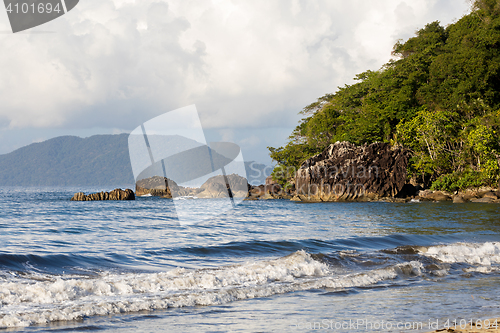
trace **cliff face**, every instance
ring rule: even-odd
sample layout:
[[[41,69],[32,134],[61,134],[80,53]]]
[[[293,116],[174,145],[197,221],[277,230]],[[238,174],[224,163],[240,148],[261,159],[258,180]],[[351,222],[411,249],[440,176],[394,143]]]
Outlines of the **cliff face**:
[[[337,142],[332,144],[323,152],[305,161],[297,172],[295,184],[297,197],[301,200],[308,201],[359,201],[396,196],[403,188],[406,182],[408,159],[408,153],[405,149],[391,146],[385,143],[373,143],[369,145],[357,146],[348,142]]]

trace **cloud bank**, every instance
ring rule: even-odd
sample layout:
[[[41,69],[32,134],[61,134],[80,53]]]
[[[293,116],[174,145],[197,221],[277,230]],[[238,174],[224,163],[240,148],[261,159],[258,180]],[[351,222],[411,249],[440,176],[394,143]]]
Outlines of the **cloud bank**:
[[[467,1],[435,0],[404,1],[398,0],[272,0],[185,0],[181,1],[121,0],[85,0],[65,16],[25,33],[11,34],[6,13],[0,14],[0,41],[3,47],[0,57],[0,129],[36,128],[115,128],[130,129],[159,114],[191,104],[196,104],[206,128],[232,128],[293,127],[298,119],[297,112],[323,94],[335,91],[337,87],[352,82],[354,75],[369,69],[376,69],[389,60],[393,44],[399,39],[411,37],[417,29],[434,20],[447,24],[469,12]]]

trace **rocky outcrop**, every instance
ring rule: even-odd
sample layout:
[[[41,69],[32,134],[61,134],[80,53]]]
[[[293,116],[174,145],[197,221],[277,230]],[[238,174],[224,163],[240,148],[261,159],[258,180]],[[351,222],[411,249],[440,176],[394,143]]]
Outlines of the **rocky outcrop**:
[[[149,195],[154,196],[159,196],[165,198],[169,198],[185,196],[191,196],[201,198],[223,198],[231,196],[236,197],[247,197],[249,188],[246,178],[240,176],[236,174],[232,174],[226,176],[220,175],[209,178],[200,188],[191,188],[179,186],[175,181],[164,177],[156,176],[140,180],[136,184],[136,195],[141,196]]]
[[[279,199],[291,199],[293,195],[290,190],[285,190],[278,184],[273,182],[270,184],[255,186],[251,186],[247,200],[258,200]]]
[[[482,188],[480,189],[469,189],[465,191],[461,192],[455,192],[455,194],[450,193],[443,191],[437,191],[425,190],[419,191],[417,196],[414,197],[414,200],[419,201],[430,201],[434,202],[447,201],[451,201],[454,203],[464,203],[468,202],[487,203],[500,203],[500,190],[496,190],[491,188]]]
[[[363,201],[379,199],[385,197],[396,197],[406,183],[408,159],[408,153],[406,149],[399,147],[393,147],[385,143],[373,143],[369,145],[357,146],[348,142],[338,142],[332,144],[323,152],[305,161],[297,172],[295,181],[296,193],[294,200],[307,201]]]
[[[500,203],[500,190],[488,189],[482,189],[475,191],[470,191],[464,195],[464,198],[471,202],[484,203]]]
[[[86,195],[82,192],[78,192],[72,197],[71,201],[90,201],[113,200],[135,200],[134,192],[130,189],[123,190],[121,189],[116,189],[110,192],[104,192],[94,193]]]
[[[421,201],[437,201],[435,202],[444,201],[448,201],[453,200],[452,195],[446,192],[441,191],[437,191],[423,190],[424,191],[419,191],[418,196],[414,199]]]
[[[194,196],[201,198],[223,198],[231,196],[233,197],[242,198],[247,197],[249,188],[247,181],[247,179],[236,174],[231,174],[226,176],[220,175],[212,177],[209,179],[200,187],[201,191]]]
[[[168,198],[172,198],[172,191],[179,191],[179,187],[174,181],[164,177],[158,176],[154,176],[154,177],[143,179],[136,182],[136,196],[143,196],[147,195],[158,196]]]

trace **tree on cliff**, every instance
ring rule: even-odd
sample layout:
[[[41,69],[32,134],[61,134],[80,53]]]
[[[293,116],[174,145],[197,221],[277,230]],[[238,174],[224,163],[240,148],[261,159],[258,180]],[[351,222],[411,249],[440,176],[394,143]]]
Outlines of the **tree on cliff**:
[[[435,189],[453,190],[472,186],[497,184],[500,173],[500,146],[498,134],[500,130],[500,0],[475,0],[472,5],[472,12],[446,28],[434,21],[416,32],[416,36],[404,42],[400,41],[395,44],[393,51],[394,58],[377,71],[367,71],[356,76],[357,83],[339,88],[337,92],[322,97],[300,112],[305,116],[293,132],[287,145],[279,148],[270,147],[271,157],[278,162],[275,177],[284,168],[298,168],[304,160],[322,151],[330,144],[337,141],[347,141],[358,144],[380,141],[403,145],[410,149],[412,156],[408,171],[411,177],[433,180]]]

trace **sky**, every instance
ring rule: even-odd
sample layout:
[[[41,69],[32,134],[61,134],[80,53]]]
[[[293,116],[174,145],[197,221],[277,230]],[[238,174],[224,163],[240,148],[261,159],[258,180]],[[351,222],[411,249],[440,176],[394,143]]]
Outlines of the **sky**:
[[[443,26],[455,22],[470,11],[469,1],[465,0],[233,0],[80,0],[79,4],[65,15],[43,25],[15,34],[11,31],[6,11],[0,10],[0,155],[23,146],[61,135],[74,135],[85,137],[96,134],[114,134],[128,132],[150,119],[172,110],[194,104],[197,108],[208,141],[232,141],[241,146],[245,160],[271,163],[266,146],[282,146],[300,119],[298,111],[327,93],[334,93],[340,85],[352,84],[356,74],[369,70],[376,70],[391,59],[392,46],[400,39],[407,40],[428,23],[438,20]]]

